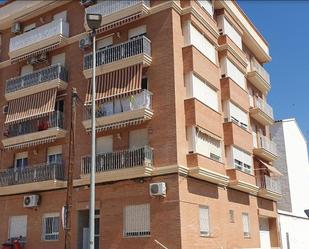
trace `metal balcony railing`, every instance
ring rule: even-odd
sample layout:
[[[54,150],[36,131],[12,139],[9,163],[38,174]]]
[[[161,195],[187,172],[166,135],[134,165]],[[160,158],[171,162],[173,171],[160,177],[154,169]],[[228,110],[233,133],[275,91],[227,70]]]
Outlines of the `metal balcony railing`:
[[[0,187],[22,184],[52,180],[64,180],[64,168],[62,163],[52,163],[50,164],[44,164],[36,166],[31,166],[20,169],[11,168],[0,172]]]
[[[12,78],[6,81],[6,93],[10,93],[36,85],[57,79],[67,82],[68,78],[68,74],[66,69],[61,65],[60,64],[56,64],[36,71],[25,75]]]
[[[65,37],[69,37],[69,24],[65,21],[61,19],[58,19],[53,21],[49,23],[38,27],[33,30],[24,33],[20,35],[18,35],[10,39],[10,44],[9,51],[11,52],[31,45],[35,43],[41,42],[50,38],[57,35],[61,35]]]
[[[258,141],[258,146],[263,149],[264,149],[269,152],[273,154],[273,155],[277,155],[277,148],[276,143],[275,143],[267,137],[263,136],[259,136]]]
[[[258,178],[257,179],[257,186],[260,186],[258,187],[263,188],[277,193],[281,193],[281,187],[280,182],[278,178],[271,177],[266,175],[265,175]]]
[[[96,173],[117,170],[131,168],[142,166],[144,166],[148,164],[152,164],[153,158],[153,154],[152,149],[148,146],[146,146],[141,148],[118,151],[109,153],[97,154],[96,157]],[[90,174],[91,168],[91,156],[82,157],[81,174],[84,175]]]
[[[265,114],[273,119],[274,118],[273,109],[271,106],[262,99],[260,98],[255,98],[255,107],[258,108],[265,113]]]
[[[152,109],[152,93],[147,90],[143,90],[142,92],[129,96],[122,98],[116,99],[110,100],[112,101],[102,103],[98,106],[97,107],[96,112],[96,116],[97,118],[109,116],[114,115],[119,113],[123,113],[141,109],[143,108]],[[87,120],[91,118],[91,106],[87,106],[85,110],[85,115],[84,119]]]
[[[104,0],[106,1],[101,1],[96,4],[85,9],[86,13],[94,14],[101,14],[103,18],[104,17],[113,14],[117,12],[139,4],[143,4],[147,6],[148,7],[150,7],[150,0]]]
[[[151,41],[147,37],[143,36],[125,42],[120,44],[117,44],[113,46],[105,48],[96,52],[96,66],[98,66],[110,63],[117,61],[134,56],[141,54],[145,54],[151,57]],[[84,70],[92,68],[92,52],[91,54],[87,54],[84,58]]]
[[[7,125],[5,128],[4,136],[9,138],[27,134],[35,132],[42,131],[52,128],[64,128],[64,116],[62,112],[58,111],[54,111],[46,116],[31,120],[29,120],[18,123]]]
[[[260,65],[258,61],[253,57],[251,59],[251,71],[256,71],[269,85],[270,83],[270,76],[268,72],[266,71],[264,67]]]

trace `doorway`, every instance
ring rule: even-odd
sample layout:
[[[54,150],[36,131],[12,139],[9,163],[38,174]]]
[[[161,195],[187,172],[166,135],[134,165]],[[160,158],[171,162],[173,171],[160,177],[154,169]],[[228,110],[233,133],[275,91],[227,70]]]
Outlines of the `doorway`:
[[[260,241],[261,249],[271,249],[270,234],[269,222],[268,218],[259,218],[259,223],[260,237]]]
[[[78,211],[78,234],[77,249],[89,249],[89,210],[82,210]],[[95,249],[99,249],[100,233],[100,210],[95,210]]]

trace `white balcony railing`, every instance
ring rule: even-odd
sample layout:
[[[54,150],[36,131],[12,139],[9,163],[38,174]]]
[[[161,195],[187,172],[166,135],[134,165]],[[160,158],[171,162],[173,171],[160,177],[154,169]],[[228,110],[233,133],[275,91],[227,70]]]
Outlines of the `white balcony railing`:
[[[255,107],[258,108],[265,113],[265,114],[273,119],[274,118],[273,109],[267,102],[260,98],[255,98]]]
[[[86,13],[90,13],[93,14],[93,13],[102,15],[102,17],[105,17],[112,14],[117,12],[139,4],[144,4],[149,7],[150,5],[150,0],[104,0],[106,1],[101,1],[96,4],[91,6],[86,9]]]
[[[269,152],[273,154],[273,155],[277,155],[277,148],[276,143],[275,143],[267,137],[265,136],[260,136],[258,139],[258,146],[263,149],[264,149]]]
[[[269,85],[270,83],[270,78],[269,74],[265,69],[264,67],[260,65],[258,61],[253,57],[251,59],[251,71],[256,71]]]
[[[148,165],[152,165],[153,155],[152,148],[145,146],[140,148],[118,151],[108,153],[96,154],[96,173],[125,169],[130,168],[139,167]],[[81,174],[84,175],[90,174],[91,168],[91,157],[89,156],[82,157]]]
[[[263,188],[272,191],[272,192],[281,193],[281,187],[280,182],[278,178],[270,177],[266,175],[265,175],[258,178],[257,179],[257,185],[261,188]]]
[[[45,25],[43,25],[35,29],[14,37],[10,39],[10,46],[9,51],[11,52],[31,45],[35,43],[41,42],[45,40],[49,39],[55,36],[60,35],[67,37],[69,36],[69,24],[63,20],[62,19],[58,19],[51,22]]]

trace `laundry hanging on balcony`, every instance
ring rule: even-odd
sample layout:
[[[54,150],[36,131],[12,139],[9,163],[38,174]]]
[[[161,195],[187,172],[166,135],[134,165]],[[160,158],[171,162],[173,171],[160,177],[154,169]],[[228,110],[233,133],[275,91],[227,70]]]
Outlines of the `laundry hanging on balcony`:
[[[142,63],[137,65],[131,66],[126,68],[104,74],[102,75],[96,76],[96,95],[95,100],[101,102],[109,100],[109,99],[131,95],[141,91],[142,73]],[[88,89],[86,95],[85,105],[90,105],[92,98],[92,79],[89,79],[88,84]]]
[[[42,116],[46,115],[49,113],[54,111],[56,99],[57,92],[57,88],[53,88],[46,91],[40,92],[35,94],[20,98],[9,101],[8,106],[8,115],[7,113],[5,124],[9,124],[23,121],[24,120],[33,119]]]

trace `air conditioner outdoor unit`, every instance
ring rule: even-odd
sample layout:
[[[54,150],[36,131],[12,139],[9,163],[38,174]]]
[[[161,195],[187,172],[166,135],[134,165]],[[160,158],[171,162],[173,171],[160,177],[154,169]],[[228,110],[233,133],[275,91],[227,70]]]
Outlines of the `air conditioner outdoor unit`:
[[[38,63],[38,61],[36,57],[29,57],[27,60],[27,64],[31,64],[32,65]]]
[[[90,47],[92,44],[92,40],[90,36],[87,36],[83,38],[79,41],[79,46],[82,50],[83,49]]]
[[[43,53],[38,56],[37,57],[37,62],[43,62],[47,60],[47,53]]]
[[[11,32],[15,34],[17,34],[21,33],[21,23],[20,22],[15,22],[12,26],[11,28]]]
[[[27,195],[29,196],[24,196],[23,205],[25,208],[29,208],[36,207],[39,205],[39,201],[40,199],[39,195]]]
[[[151,183],[149,187],[150,187],[149,189],[151,197],[152,196],[161,196],[165,197],[166,195],[166,183],[164,182],[161,182],[157,183]]]
[[[87,7],[96,3],[98,1],[94,0],[80,0],[80,3],[85,7]]]

